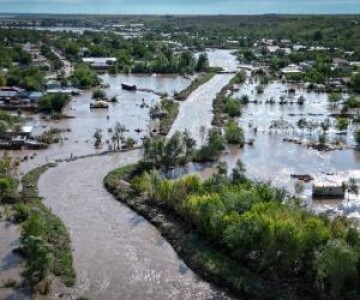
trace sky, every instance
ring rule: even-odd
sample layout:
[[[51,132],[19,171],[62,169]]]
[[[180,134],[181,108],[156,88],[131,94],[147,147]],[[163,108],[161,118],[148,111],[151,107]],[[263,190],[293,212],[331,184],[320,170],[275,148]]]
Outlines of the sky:
[[[134,14],[253,14],[276,13],[303,13],[316,14],[339,13],[356,14],[360,13],[360,0],[0,0],[0,12],[21,13],[67,13]]]

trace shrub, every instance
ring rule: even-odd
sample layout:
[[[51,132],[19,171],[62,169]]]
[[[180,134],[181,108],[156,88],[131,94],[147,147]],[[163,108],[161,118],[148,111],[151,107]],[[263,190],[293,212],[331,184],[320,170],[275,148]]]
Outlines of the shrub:
[[[227,98],[225,106],[225,111],[223,111],[231,117],[234,117],[242,115],[241,114],[241,104],[239,100],[231,98]]]
[[[39,101],[39,102],[38,106],[40,111],[54,112],[61,113],[64,107],[69,103],[71,99],[69,95],[61,94],[62,93],[58,93],[56,94],[48,94],[43,96]]]
[[[243,131],[238,125],[235,121],[231,120],[227,125],[225,129],[225,137],[226,139],[229,144],[241,144],[241,145],[245,143],[245,139]]]

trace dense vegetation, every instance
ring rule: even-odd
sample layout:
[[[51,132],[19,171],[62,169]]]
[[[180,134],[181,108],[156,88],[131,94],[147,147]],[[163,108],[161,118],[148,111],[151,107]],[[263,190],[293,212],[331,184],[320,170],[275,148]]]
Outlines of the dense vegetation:
[[[19,67],[15,67],[10,69],[9,73],[7,74],[6,79],[7,85],[12,86],[18,86],[22,88],[26,89],[30,91],[41,91],[44,81],[44,72],[38,68],[32,67],[25,67],[21,68]]]
[[[5,152],[2,157],[0,161],[0,198],[2,203],[15,203],[19,199],[18,186],[19,182],[16,178],[17,172],[17,162],[10,156]]]
[[[290,197],[282,191],[275,189],[268,184],[252,182],[245,177],[243,165],[239,163],[229,178],[225,166],[220,164],[217,174],[202,183],[197,176],[190,176],[175,180],[166,180],[157,170],[150,170],[142,164],[131,169],[115,171],[105,179],[105,184],[122,199],[127,195],[138,200],[129,202],[134,207],[144,206],[142,199],[146,199],[145,206],[160,208],[162,213],[174,215],[181,219],[180,223],[183,229],[190,227],[197,232],[199,238],[210,243],[212,250],[226,257],[222,262],[216,261],[213,255],[209,255],[207,250],[199,250],[196,245],[189,243],[192,248],[187,252],[200,251],[192,259],[193,265],[201,264],[204,272],[209,272],[215,276],[221,274],[221,282],[243,296],[265,299],[279,299],[285,296],[289,299],[355,299],[359,297],[359,257],[360,235],[342,216],[331,220],[324,216],[317,216],[299,206],[297,200]],[[122,194],[119,178],[131,181],[133,192]],[[265,295],[266,282],[272,282],[274,288]],[[277,288],[280,281],[283,285],[283,290]],[[163,229],[166,235],[174,236]],[[142,213],[147,214],[142,207]]]
[[[77,64],[70,78],[71,82],[76,86],[78,86],[82,88],[86,88],[98,85],[100,81],[97,75],[88,65],[82,64]]]
[[[69,234],[60,219],[54,215],[42,202],[38,192],[37,184],[40,177],[49,167],[54,167],[50,164],[35,169],[27,173],[21,180],[22,188],[19,192],[19,183],[17,179],[17,172],[18,162],[5,153],[0,162],[0,195],[2,204],[12,204],[8,214],[11,215],[8,219],[15,222],[21,226],[21,246],[20,253],[24,255],[27,262],[25,274],[31,284],[32,292],[37,293],[45,294],[49,291],[51,274],[59,276],[66,286],[71,286],[74,284],[75,274],[72,264],[72,258]]]

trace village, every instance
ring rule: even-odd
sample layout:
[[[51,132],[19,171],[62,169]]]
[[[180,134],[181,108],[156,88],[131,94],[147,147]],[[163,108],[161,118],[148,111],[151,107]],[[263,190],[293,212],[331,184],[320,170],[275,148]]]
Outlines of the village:
[[[319,253],[325,253],[330,242],[342,244],[351,253],[356,252],[355,232],[360,228],[360,55],[357,37],[360,20],[358,16],[311,18],[311,29],[306,18],[267,15],[235,17],[229,16],[80,16],[33,16],[9,17],[5,14],[0,20],[0,145],[4,182],[1,194],[0,236],[7,234],[3,253],[12,259],[14,238],[20,243],[19,252],[25,252],[26,284],[18,284],[23,280],[0,268],[0,297],[23,292],[58,299],[90,299],[99,292],[99,299],[114,299],[129,289],[138,292],[131,284],[136,285],[152,272],[163,281],[162,268],[181,286],[177,292],[181,294],[183,289],[191,289],[190,299],[203,299],[198,295],[199,284],[207,299],[232,299],[242,295],[258,299],[269,293],[276,299],[309,299],[341,293],[324,279],[316,277],[320,274]],[[165,280],[154,298],[166,299],[162,292],[174,289],[174,282]],[[22,234],[6,231],[5,222],[13,224]],[[357,281],[348,275],[350,290],[355,294]],[[152,264],[140,273],[145,255]],[[164,255],[171,263],[166,268],[157,253]],[[245,277],[249,275],[259,287],[258,291]],[[187,271],[178,275],[184,259]],[[45,231],[37,230],[37,224],[47,224]],[[226,290],[210,285],[207,281],[225,286]],[[118,284],[120,267],[123,271],[122,284]],[[285,247],[287,239],[295,254]],[[271,242],[267,242],[263,232],[268,232]],[[39,243],[30,244],[36,234]],[[102,287],[109,276],[109,288]],[[110,269],[105,267],[110,261],[115,266]],[[348,32],[346,39],[338,28]],[[289,237],[289,231],[302,238]],[[170,242],[159,246],[156,240]],[[134,264],[139,277],[133,275]],[[136,238],[124,244],[129,236]],[[151,289],[158,286],[150,280]],[[186,266],[199,266],[194,271]],[[228,272],[232,264],[235,271]],[[100,263],[90,264],[89,259]],[[325,288],[317,287],[320,281]]]

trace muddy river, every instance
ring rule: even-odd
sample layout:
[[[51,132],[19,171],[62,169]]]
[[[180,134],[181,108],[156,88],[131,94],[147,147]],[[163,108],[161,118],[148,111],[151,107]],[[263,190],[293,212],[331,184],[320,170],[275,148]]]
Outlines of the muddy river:
[[[74,162],[61,164],[57,168],[51,169],[41,177],[40,186],[41,195],[45,197],[45,202],[64,222],[70,230],[72,242],[75,268],[77,272],[76,285],[74,289],[66,289],[58,281],[54,285],[52,298],[57,299],[62,294],[69,295],[68,299],[74,299],[80,296],[86,296],[93,299],[222,299],[224,295],[214,289],[208,284],[199,279],[178,257],[172,248],[161,236],[156,229],[145,220],[114,199],[102,186],[102,180],[109,171],[117,167],[137,161],[140,154],[137,150],[133,152],[96,157],[78,160]]]

